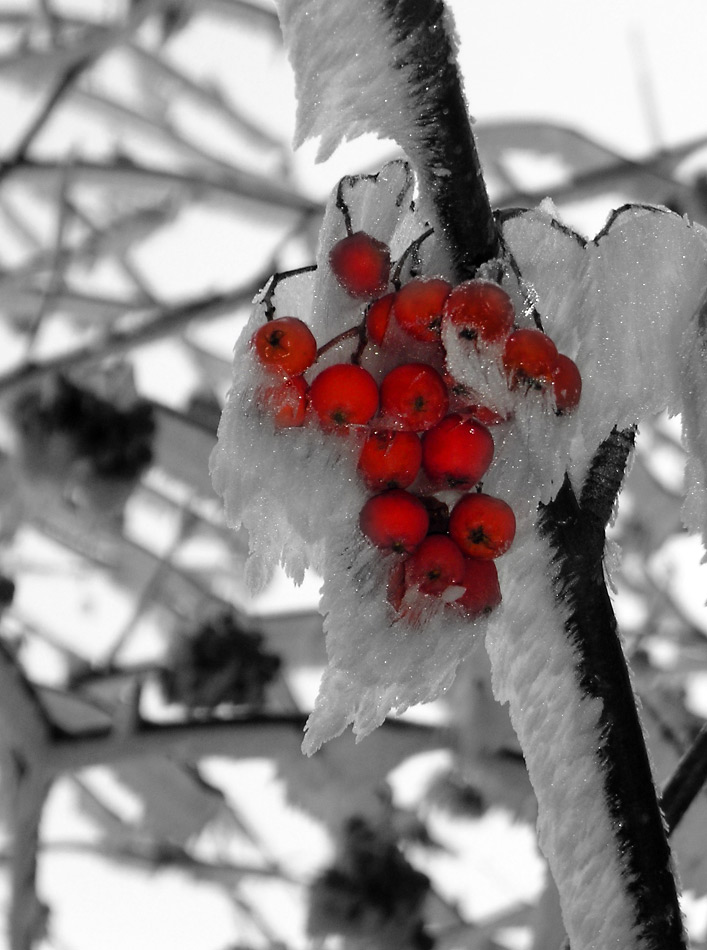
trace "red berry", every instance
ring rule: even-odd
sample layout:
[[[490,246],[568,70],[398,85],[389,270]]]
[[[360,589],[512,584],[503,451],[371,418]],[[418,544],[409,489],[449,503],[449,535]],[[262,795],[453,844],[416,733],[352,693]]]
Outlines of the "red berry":
[[[312,382],[310,389],[310,403],[322,426],[327,429],[340,429],[352,424],[365,424],[373,417],[378,407],[378,388],[374,379],[368,371],[357,365],[344,363],[331,366],[321,371]]]
[[[507,551],[511,544],[515,535],[516,524],[513,510],[503,500],[481,493],[464,495],[453,509],[450,516],[449,533],[466,555],[486,559],[498,557]]]
[[[576,408],[580,401],[582,386],[581,374],[575,362],[564,354],[558,354],[556,363],[551,382],[557,410],[560,413],[570,412]]]
[[[392,489],[370,498],[361,509],[359,520],[360,527],[365,536],[377,547],[387,550],[411,552],[420,544],[427,532],[429,520],[425,507],[418,498],[401,489]]]
[[[444,535],[428,535],[405,561],[405,588],[417,588],[423,593],[440,595],[451,586],[462,586],[465,568],[465,562],[462,552],[452,539]]]
[[[558,353],[553,341],[546,334],[536,329],[520,329],[515,331],[507,338],[503,355],[503,363],[512,389],[522,385],[530,388],[543,389],[550,383],[557,361]]]
[[[493,560],[476,558],[465,558],[465,571],[462,581],[465,591],[462,596],[453,602],[455,608],[460,608],[470,619],[490,612],[501,603],[501,593],[496,565]]]
[[[439,340],[443,306],[453,287],[444,278],[432,278],[414,278],[399,290],[394,303],[393,312],[398,323],[404,330],[416,339],[426,342],[432,342]]]
[[[393,304],[396,295],[392,293],[376,299],[369,306],[366,313],[366,332],[368,340],[380,346],[382,343],[389,324]]]
[[[371,298],[385,291],[389,281],[391,261],[389,247],[365,232],[360,231],[349,235],[335,244],[329,254],[330,265],[335,276],[341,285],[351,296],[359,298]]]
[[[385,430],[371,432],[364,443],[359,459],[358,468],[368,488],[375,491],[387,488],[404,488],[412,484],[416,477],[420,467],[422,456],[422,448],[419,437],[414,432],[402,431]]]
[[[440,374],[429,365],[420,363],[408,363],[397,367],[389,372],[382,381],[380,394],[381,404],[381,411],[385,419],[400,427],[414,431],[423,431],[430,428],[443,418],[447,411],[449,403],[449,398],[446,386]]]
[[[494,441],[488,429],[481,423],[473,419],[456,414],[449,414],[425,433],[422,440],[422,464],[426,473],[438,487],[468,489],[478,482],[485,473],[492,461],[494,449]]]
[[[442,319],[454,327],[460,337],[485,343],[497,342],[505,338],[512,330],[515,318],[513,303],[507,293],[496,283],[486,280],[468,280],[455,287],[445,302]]]
[[[266,322],[252,336],[251,343],[261,364],[268,369],[280,372],[290,376],[300,375],[314,363],[317,353],[316,341],[310,329],[301,319],[285,316]]]
[[[288,379],[279,380],[270,384],[259,387],[257,391],[257,397],[260,404],[270,417],[277,428],[297,427],[302,426],[305,420],[308,388],[306,382],[302,376],[296,376]]]

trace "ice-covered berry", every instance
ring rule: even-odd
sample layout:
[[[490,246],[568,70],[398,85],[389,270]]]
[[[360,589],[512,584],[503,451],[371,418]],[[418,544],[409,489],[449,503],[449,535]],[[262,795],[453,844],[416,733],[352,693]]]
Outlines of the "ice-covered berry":
[[[579,403],[582,389],[582,381],[580,372],[575,362],[564,354],[558,354],[556,363],[551,380],[557,411],[561,413],[567,413],[573,411]]]
[[[516,527],[515,516],[510,506],[501,499],[482,493],[474,493],[463,496],[453,508],[450,516],[449,531],[451,537],[466,555],[485,559],[497,558],[508,550],[514,539]]]
[[[486,280],[475,279],[463,282],[454,288],[445,302],[442,316],[442,320],[449,323],[460,337],[482,343],[493,343],[503,340],[512,330],[515,318],[514,306],[508,294],[496,283]]]
[[[385,291],[389,282],[391,262],[389,249],[387,245],[363,231],[359,231],[345,237],[334,245],[329,254],[329,261],[332,271],[340,285],[352,296],[358,298],[370,299]]]
[[[390,371],[381,382],[380,397],[381,413],[386,423],[413,431],[423,431],[429,429],[442,419],[447,411],[449,403],[448,391],[443,379],[433,367],[423,363],[406,363]]]
[[[271,419],[276,428],[298,427],[303,425],[306,417],[307,398],[308,386],[302,375],[275,381],[260,386],[257,391],[257,398],[261,407]]]
[[[414,338],[426,342],[434,342],[440,339],[440,331],[443,307],[452,289],[450,282],[438,277],[425,278],[419,277],[411,280],[397,292],[393,307],[394,317],[401,328]]]
[[[385,550],[412,552],[420,543],[426,535],[429,524],[429,518],[424,504],[412,494],[401,489],[392,489],[369,498],[361,510],[358,522],[363,533],[375,546]]]
[[[467,557],[465,561],[465,568],[462,580],[462,585],[465,589],[461,597],[454,601],[454,606],[464,612],[467,617],[471,619],[490,612],[500,604],[502,599],[497,569],[493,560]]]
[[[404,576],[406,589],[415,588],[423,593],[441,595],[449,588],[462,585],[465,569],[465,559],[457,544],[449,537],[442,535],[428,535],[405,561]]]
[[[377,411],[379,399],[377,384],[369,372],[360,366],[348,363],[343,363],[331,366],[323,370],[314,379],[310,387],[309,396],[311,406],[323,428],[331,430],[342,429],[350,425],[367,423]]]
[[[550,384],[557,361],[558,353],[554,343],[548,335],[537,329],[524,328],[515,331],[507,338],[503,353],[503,363],[511,388],[526,388],[544,389]]]
[[[296,317],[284,316],[268,321],[256,330],[251,339],[251,345],[255,352],[260,363],[267,369],[291,376],[300,375],[314,363],[317,353],[317,346],[315,338],[306,323]]]
[[[492,460],[494,451],[494,441],[488,429],[477,420],[457,414],[449,414],[422,436],[422,463],[424,470],[436,487],[469,489],[484,476]]]
[[[372,302],[367,309],[365,318],[366,334],[369,341],[379,346],[382,345],[390,320],[394,301],[396,295],[391,293],[377,299]]]
[[[415,432],[392,430],[379,430],[370,432],[363,444],[358,464],[358,469],[368,488],[374,491],[390,488],[406,488],[414,482],[420,468],[422,457],[422,447],[418,436]]]

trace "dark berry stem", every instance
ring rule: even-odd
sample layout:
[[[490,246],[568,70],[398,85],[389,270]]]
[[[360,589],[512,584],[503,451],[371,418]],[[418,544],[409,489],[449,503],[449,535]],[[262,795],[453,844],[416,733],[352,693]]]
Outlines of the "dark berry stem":
[[[452,42],[446,26],[446,16],[442,0],[381,0],[384,14],[391,24],[394,41],[392,52],[395,68],[407,70],[411,78],[409,85],[413,116],[411,139],[405,146],[418,173],[423,193],[434,207],[439,227],[450,251],[455,280],[461,281],[474,276],[479,265],[498,255],[499,246],[498,232],[488,197],[461,83]]]
[[[282,280],[305,273],[315,271],[318,265],[314,264],[294,269],[289,271],[276,273],[272,276],[262,297],[261,301],[265,306],[265,316],[267,321],[274,320],[276,309],[273,300],[274,294],[277,287]]]

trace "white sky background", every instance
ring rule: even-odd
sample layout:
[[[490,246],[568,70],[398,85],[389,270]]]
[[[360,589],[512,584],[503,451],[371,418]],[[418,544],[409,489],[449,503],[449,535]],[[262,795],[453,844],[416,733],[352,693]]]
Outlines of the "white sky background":
[[[460,37],[460,57],[470,109],[478,121],[541,119],[573,127],[628,156],[636,157],[707,134],[707,4],[702,0],[595,0],[590,5],[563,0],[498,0],[483,5],[475,0],[450,0]],[[196,887],[185,889],[180,875],[141,876],[118,869],[102,871],[99,889],[90,888],[96,871],[90,862],[79,858],[48,865],[42,882],[53,905],[59,931],[67,934],[67,950],[111,950],[130,946],[132,950],[222,950],[233,936],[230,904]],[[152,274],[176,299],[196,281],[202,287],[205,266],[215,286],[232,282],[234,249],[229,222],[223,218],[223,240],[206,248],[197,247],[200,220],[195,212],[189,237],[183,231],[146,248]],[[373,166],[390,152],[389,145],[368,141],[350,144],[323,166],[313,166],[314,145],[308,143],[294,158],[298,176],[314,196],[325,197],[341,175]],[[293,127],[294,99],[288,70],[265,45],[251,45],[253,87],[271,128]],[[199,73],[213,70],[240,82],[242,64],[230,65],[233,50],[217,24],[187,31],[175,41]],[[62,789],[47,827],[57,838],[85,832],[73,816],[68,789]],[[576,224],[590,231],[600,227],[608,209],[594,206],[581,209]],[[0,88],[0,112],[21,126],[22,114],[7,111],[21,107],[16,91]],[[116,11],[117,0],[56,1],[56,7]],[[270,813],[296,822],[302,836],[315,833],[307,819],[297,819],[275,800]],[[166,402],[165,379],[174,382],[174,365],[165,358],[166,374],[146,385]],[[255,762],[248,773],[255,786],[263,790],[269,767]],[[142,382],[148,379],[161,351],[156,347],[145,354]],[[248,236],[253,260],[262,260],[262,248],[252,231]],[[298,603],[312,602],[312,585],[297,595]],[[269,602],[283,602],[284,590],[270,591]],[[295,930],[300,923],[295,906],[289,908]],[[495,895],[491,887],[487,906],[493,907]],[[0,131],[0,142],[10,142],[9,134]],[[269,832],[289,834],[284,825]],[[0,7],[17,5],[0,0]]]

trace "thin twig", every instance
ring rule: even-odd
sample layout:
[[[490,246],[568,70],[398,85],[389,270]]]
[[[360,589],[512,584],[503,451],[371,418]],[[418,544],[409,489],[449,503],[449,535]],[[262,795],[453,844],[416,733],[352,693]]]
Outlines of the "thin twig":
[[[96,162],[86,159],[78,159],[73,162],[72,169],[77,183],[96,185],[113,189],[134,188],[139,189],[172,187],[178,192],[193,195],[202,200],[213,192],[221,203],[225,197],[237,201],[241,207],[244,201],[268,205],[280,211],[293,211],[316,217],[320,217],[324,210],[321,204],[298,193],[286,184],[281,185],[265,177],[230,167],[228,173],[215,171],[207,173],[203,170],[188,172],[178,172],[167,169],[142,165],[132,160],[122,157],[109,162]],[[35,188],[50,183],[63,173],[63,162],[24,160],[15,164],[11,171],[13,178],[30,181]]]
[[[680,760],[673,774],[664,786],[661,801],[663,811],[669,833],[675,829],[686,812],[707,781],[707,723],[705,723],[692,744]]]
[[[267,275],[261,275],[248,284],[229,293],[213,294],[159,313],[143,322],[136,328],[111,330],[99,343],[93,342],[40,362],[26,363],[0,377],[0,393],[6,393],[51,374],[65,372],[80,365],[88,365],[174,333],[193,321],[211,319],[234,310],[252,301],[254,295],[267,279]]]
[[[164,78],[180,87],[185,92],[203,106],[216,112],[226,124],[239,134],[244,134],[259,145],[271,149],[283,149],[283,142],[253,122],[243,114],[217,89],[201,83],[186,74],[151,50],[135,43],[127,44],[127,50],[159,78]]]

